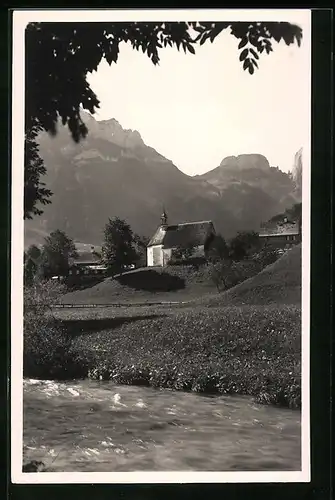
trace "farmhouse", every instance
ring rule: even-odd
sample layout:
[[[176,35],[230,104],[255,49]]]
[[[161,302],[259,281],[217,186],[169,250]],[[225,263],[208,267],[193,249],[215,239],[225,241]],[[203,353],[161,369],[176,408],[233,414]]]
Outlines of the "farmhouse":
[[[190,222],[173,225],[168,225],[166,212],[164,211],[161,217],[161,224],[149,242],[147,249],[147,267],[154,267],[158,266],[163,267],[167,265],[171,259],[175,250],[191,248],[195,251],[192,256],[197,257],[201,257],[205,256],[210,244],[216,233],[213,223],[209,221]]]
[[[103,275],[106,271],[106,266],[101,264],[101,260],[93,245],[90,250],[91,251],[87,251],[78,249],[78,258],[74,260],[70,263],[69,276],[74,275],[72,276],[80,275]]]
[[[286,249],[291,247],[301,241],[301,221],[289,221],[286,217],[281,221],[277,222],[273,224],[267,224],[261,228],[259,235],[261,239],[265,243],[279,249]]]

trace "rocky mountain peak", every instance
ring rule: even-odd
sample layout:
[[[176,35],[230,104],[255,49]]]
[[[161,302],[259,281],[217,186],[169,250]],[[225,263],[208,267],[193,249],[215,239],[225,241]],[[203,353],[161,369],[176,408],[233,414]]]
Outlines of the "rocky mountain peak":
[[[270,167],[269,163],[266,157],[261,154],[255,153],[257,154],[243,154],[236,156],[230,156],[223,159],[219,167],[225,167],[232,168],[236,170],[242,170],[246,169],[255,168],[263,170],[268,170]]]
[[[81,112],[83,120],[87,125],[91,135],[108,141],[123,147],[133,149],[137,147],[144,147],[145,145],[140,134],[137,130],[128,129],[124,129],[120,123],[114,118],[107,120],[96,120],[91,114]]]

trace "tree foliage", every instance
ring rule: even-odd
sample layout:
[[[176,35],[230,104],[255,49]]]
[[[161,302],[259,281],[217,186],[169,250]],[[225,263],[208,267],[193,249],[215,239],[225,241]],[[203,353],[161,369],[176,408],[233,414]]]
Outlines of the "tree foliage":
[[[97,70],[102,58],[110,65],[118,62],[120,43],[129,42],[133,48],[146,54],[155,66],[160,63],[159,50],[169,46],[195,55],[195,47],[214,40],[223,31],[229,29],[231,34],[238,40],[239,57],[244,69],[253,74],[261,54],[273,52],[273,41],[278,42],[282,40],[288,45],[296,43],[300,46],[303,31],[298,26],[283,22],[157,22],[146,23],[140,22],[112,22],[86,23],[57,23],[28,23],[25,36],[26,48],[26,79],[25,92],[26,108],[25,121],[26,141],[31,141],[26,148],[25,169],[25,219],[41,214],[42,210],[35,207],[38,203],[47,204],[52,193],[45,189],[39,178],[46,173],[43,163],[37,161],[38,152],[35,137],[29,138],[43,129],[53,135],[57,134],[57,125],[60,119],[62,124],[68,126],[74,141],[78,142],[87,135],[88,130],[81,117],[80,110],[84,109],[94,114],[99,105],[99,100],[87,81],[87,74]]]
[[[273,223],[277,222],[278,223],[283,223],[284,219],[287,218],[289,222],[300,222],[301,224],[302,214],[302,204],[301,202],[293,204],[290,208],[287,208],[284,213],[277,214],[270,219],[269,222]]]
[[[45,238],[45,242],[43,246],[39,262],[39,273],[42,278],[50,278],[53,276],[63,276],[67,275],[71,264],[71,260],[76,259],[78,255],[75,245],[72,239],[67,236],[66,233],[60,230],[56,230],[47,237]]]
[[[252,231],[242,231],[237,233],[237,234],[234,238],[230,240],[229,246],[230,252],[230,257],[234,260],[242,260],[249,256],[253,253],[260,248],[260,242],[259,233]]]
[[[211,243],[210,244],[207,254],[207,256],[209,260],[214,262],[219,261],[225,259],[229,257],[229,248],[224,238],[221,234],[217,234],[213,239]]]
[[[32,285],[33,282],[38,271],[39,263],[41,255],[41,249],[36,245],[31,245],[28,249],[24,254],[24,281],[25,285]]]
[[[196,250],[196,246],[197,246],[195,242],[190,241],[184,244],[182,244],[175,248],[172,252],[172,256],[171,263],[181,263],[187,261],[192,258]]]
[[[147,263],[147,246],[149,242],[149,238],[135,234],[134,235],[134,247],[136,254],[137,258],[136,259],[136,265],[139,267],[145,267]]]
[[[210,267],[210,276],[212,281],[217,288],[218,291],[222,291],[230,288],[238,283],[238,279],[236,271],[231,261],[227,260],[220,260],[212,263]]]
[[[117,217],[108,220],[108,222],[105,227],[104,234],[104,242],[102,248],[102,260],[112,274],[113,273],[122,272],[126,266],[133,264],[139,258],[135,248],[135,242],[134,235],[130,226],[127,222]]]
[[[270,246],[268,247],[265,246],[250,258],[239,260],[226,259],[222,260],[212,261],[209,266],[209,271],[211,280],[216,286],[218,291],[224,291],[258,274],[267,266],[275,262],[279,256],[278,252]]]
[[[61,296],[65,294],[67,290],[65,285],[55,280],[41,280],[35,279],[32,283],[28,285],[25,282],[24,291],[25,320],[30,313],[36,318],[36,314],[44,315],[45,313],[50,311],[50,305],[59,303]]]
[[[39,150],[36,138],[39,129],[36,126],[26,130],[25,143],[25,159],[24,182],[24,219],[32,219],[34,215],[40,215],[44,212],[38,207],[38,203],[44,205],[51,203],[50,199],[52,192],[46,188],[44,183],[39,179],[46,174],[46,169],[43,161],[39,155]]]
[[[286,213],[289,218],[293,221],[300,221],[302,218],[302,203],[300,202],[298,203],[293,204],[291,208],[287,209],[285,213]]]
[[[52,315],[52,306],[60,302],[61,298],[67,291],[66,285],[53,280],[45,281],[36,279],[31,285],[24,287],[24,334],[23,357],[23,372],[25,377],[57,379],[68,379],[79,378],[87,375],[87,365],[80,362],[78,354],[73,353],[71,337],[63,327],[62,323]]]
[[[37,244],[32,244],[28,249],[26,252],[26,256],[28,260],[29,258],[36,262],[37,262],[40,257],[41,253],[41,248],[36,245]]]

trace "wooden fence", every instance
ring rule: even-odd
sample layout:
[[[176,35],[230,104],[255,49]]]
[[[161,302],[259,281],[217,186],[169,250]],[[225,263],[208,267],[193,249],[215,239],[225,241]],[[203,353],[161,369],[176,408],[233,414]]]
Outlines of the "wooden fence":
[[[182,301],[178,302],[153,302],[131,303],[119,303],[97,304],[31,304],[25,307],[31,308],[38,307],[46,307],[54,309],[77,308],[95,308],[126,307],[134,307],[157,306],[157,305],[164,306],[170,306],[183,305],[188,303],[188,301]]]

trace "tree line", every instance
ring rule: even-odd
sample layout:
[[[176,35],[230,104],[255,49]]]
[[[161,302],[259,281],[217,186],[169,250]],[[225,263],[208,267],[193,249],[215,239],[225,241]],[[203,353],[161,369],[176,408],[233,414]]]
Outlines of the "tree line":
[[[135,233],[127,222],[116,216],[108,220],[103,233],[103,244],[100,252],[96,250],[91,253],[106,267],[107,274],[112,275],[123,272],[128,266],[133,265],[140,267],[146,267],[146,250],[149,239]],[[55,230],[46,237],[43,246],[31,245],[24,254],[24,268],[25,282],[29,285],[35,278],[46,281],[54,276],[67,276],[72,266],[80,256],[73,240],[64,231]],[[258,246],[259,242],[258,234],[254,232],[240,232],[228,244],[220,233],[215,236],[206,253],[206,260],[212,262],[227,260],[243,260],[250,251]],[[182,264],[192,261],[195,251],[195,246],[191,242],[186,245],[176,248],[173,253],[171,264]]]
[[[45,238],[42,246],[40,247],[34,244],[30,246],[24,254],[24,269],[25,283],[29,284],[36,278],[42,280],[46,280],[50,279],[54,276],[67,276],[72,266],[80,257],[73,239],[68,236],[64,231],[58,229],[52,232]],[[101,252],[95,250],[91,253],[105,266],[108,274],[113,274],[120,273],[128,266],[134,264],[145,266],[146,260],[146,248],[148,239],[133,232],[131,226],[125,221],[117,217],[109,219],[104,229],[103,236],[103,243]]]

